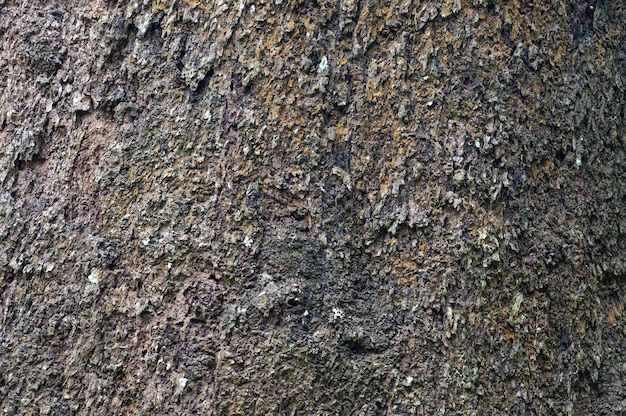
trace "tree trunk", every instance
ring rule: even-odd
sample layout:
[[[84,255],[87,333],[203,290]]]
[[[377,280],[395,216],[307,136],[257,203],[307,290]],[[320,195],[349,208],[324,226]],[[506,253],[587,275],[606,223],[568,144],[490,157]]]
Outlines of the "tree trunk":
[[[623,1],[361,0],[264,0],[46,1],[0,0],[0,201],[0,404],[3,414],[418,415],[616,414],[626,412],[626,8]]]

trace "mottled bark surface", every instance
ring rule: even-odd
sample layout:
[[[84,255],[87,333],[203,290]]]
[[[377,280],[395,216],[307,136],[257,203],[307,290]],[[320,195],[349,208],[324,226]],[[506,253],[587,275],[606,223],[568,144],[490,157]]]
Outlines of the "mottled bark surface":
[[[0,0],[0,408],[3,414],[420,415],[469,414],[625,414],[626,401],[626,6],[623,1],[554,1],[280,0],[36,1]]]

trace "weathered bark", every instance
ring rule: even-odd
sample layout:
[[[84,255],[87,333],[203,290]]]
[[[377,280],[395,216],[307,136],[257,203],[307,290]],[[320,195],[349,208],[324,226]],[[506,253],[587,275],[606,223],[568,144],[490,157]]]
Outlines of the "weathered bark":
[[[50,1],[0,0],[0,146],[0,404],[3,414],[212,414],[216,415],[617,414],[626,410],[626,7],[622,1],[326,1],[264,0]]]

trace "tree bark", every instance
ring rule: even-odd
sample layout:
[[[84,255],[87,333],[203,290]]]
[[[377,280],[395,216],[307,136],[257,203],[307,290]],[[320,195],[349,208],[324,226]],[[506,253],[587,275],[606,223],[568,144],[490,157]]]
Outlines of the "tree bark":
[[[412,415],[475,414],[618,414],[626,411],[626,12],[622,1],[360,0],[268,0],[44,1],[0,0],[0,200],[0,407],[4,414]]]

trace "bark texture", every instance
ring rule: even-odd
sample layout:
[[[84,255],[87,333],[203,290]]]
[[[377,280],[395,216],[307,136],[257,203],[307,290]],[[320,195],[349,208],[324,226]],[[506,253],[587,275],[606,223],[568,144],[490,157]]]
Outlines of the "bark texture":
[[[46,414],[375,415],[626,414],[626,6],[623,1],[357,0],[262,0],[50,1],[0,0],[0,408],[5,415]]]

